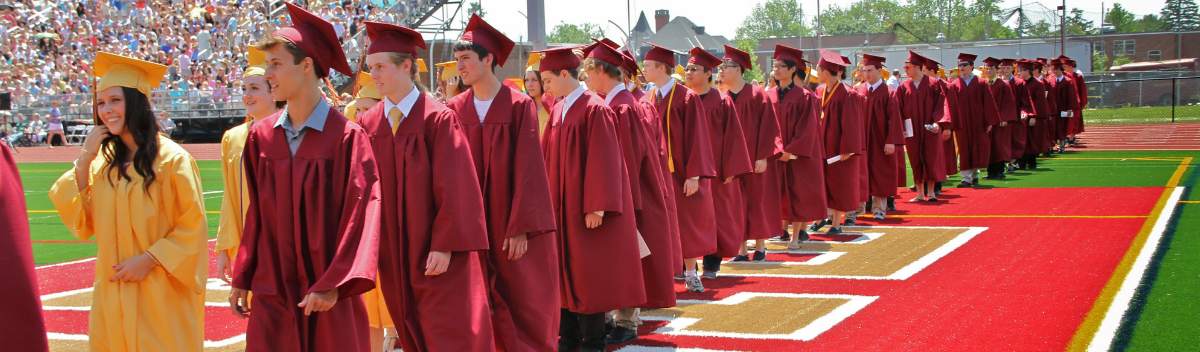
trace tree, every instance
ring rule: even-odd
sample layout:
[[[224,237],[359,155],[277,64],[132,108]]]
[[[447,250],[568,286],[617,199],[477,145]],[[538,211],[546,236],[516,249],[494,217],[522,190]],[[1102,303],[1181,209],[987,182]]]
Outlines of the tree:
[[[1134,62],[1134,60],[1133,59],[1126,56],[1117,56],[1114,61],[1113,60],[1112,66],[1118,66]]]
[[[903,8],[894,0],[859,0],[844,9],[836,5],[830,5],[821,15],[821,27],[825,35],[843,35],[869,33],[880,33],[890,31],[894,22],[891,17],[898,14]]]
[[[1107,71],[1107,67],[1105,65],[1107,61],[1107,57],[1103,51],[1093,51],[1092,66],[1093,64],[1092,71],[1094,72]]]
[[[1200,29],[1200,9],[1194,0],[1167,0],[1161,12],[1161,20],[1164,22],[1166,30],[1175,31],[1188,31]]]
[[[1108,13],[1105,18],[1105,22],[1112,24],[1117,33],[1129,33],[1134,31],[1134,23],[1136,20],[1134,15],[1126,10],[1119,4],[1115,3],[1112,9]]]
[[[596,37],[603,37],[600,25],[592,23],[584,23],[579,25],[569,24],[561,22],[554,27],[547,37],[547,41],[553,43],[566,43],[583,44],[592,43],[591,38]]]
[[[1149,32],[1166,30],[1167,24],[1159,17],[1153,14],[1147,14],[1141,19],[1136,21],[1133,23],[1131,32]]]
[[[481,17],[486,17],[486,11],[482,9],[481,2],[473,2],[469,4],[468,14],[473,14],[477,15]]]
[[[803,25],[803,13],[796,0],[767,0],[766,3],[757,4],[736,31],[735,39],[759,39],[773,37],[786,37],[811,36],[811,30]]]
[[[735,40],[735,47],[748,53],[750,57],[750,62],[755,63],[757,62],[757,55],[753,52],[759,48],[759,43],[757,39],[750,38],[744,39]],[[757,67],[752,70],[745,70],[743,67],[743,78],[748,82],[752,82],[756,80],[763,82],[764,75],[763,71],[764,67]]]
[[[1084,10],[1077,8],[1073,8],[1071,11],[1071,16],[1066,18],[1066,27],[1067,35],[1084,35],[1091,34],[1094,29],[1094,22],[1083,19]]]

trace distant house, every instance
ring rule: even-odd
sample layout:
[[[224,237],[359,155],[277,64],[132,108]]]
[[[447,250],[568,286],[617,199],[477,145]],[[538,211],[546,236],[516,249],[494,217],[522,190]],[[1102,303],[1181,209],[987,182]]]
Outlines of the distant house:
[[[732,42],[724,36],[706,34],[704,26],[698,26],[686,17],[679,16],[669,21],[669,10],[655,10],[656,31],[644,40],[680,53],[685,53],[696,47],[700,47],[709,52],[719,57],[724,55],[724,45],[735,46]],[[643,15],[634,29],[635,38],[637,34],[647,33],[648,28],[638,28],[644,25],[648,26]],[[636,54],[640,60],[650,47],[638,41],[639,46]],[[676,59],[682,63],[686,59],[686,55],[681,55]]]

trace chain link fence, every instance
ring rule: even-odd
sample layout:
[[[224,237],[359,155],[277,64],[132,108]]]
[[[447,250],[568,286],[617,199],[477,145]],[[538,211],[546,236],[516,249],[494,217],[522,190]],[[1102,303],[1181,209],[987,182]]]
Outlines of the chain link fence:
[[[225,130],[242,123],[247,115],[241,101],[241,90],[227,89],[217,90],[160,90],[152,92],[150,99],[157,117],[170,119],[176,126],[170,135],[174,140],[191,143],[218,143]],[[15,97],[5,122],[14,124],[27,119],[36,114],[44,121],[50,114],[53,103],[57,102],[66,127],[92,124],[92,96],[88,94],[71,94],[73,95],[29,96]]]
[[[1146,72],[1099,72],[1086,77],[1089,105],[1083,116],[1086,124],[1116,124],[1196,122],[1200,121],[1200,76],[1190,71],[1148,71]]]

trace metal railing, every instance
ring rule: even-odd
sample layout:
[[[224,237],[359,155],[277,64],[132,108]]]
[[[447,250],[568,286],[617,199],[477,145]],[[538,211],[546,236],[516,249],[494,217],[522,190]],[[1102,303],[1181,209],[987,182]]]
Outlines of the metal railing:
[[[177,127],[172,134],[173,139],[188,142],[218,142],[224,131],[243,122],[247,114],[241,102],[241,91],[233,89],[216,90],[163,90],[153,91],[150,98],[154,111],[160,118],[165,115],[176,123]],[[72,94],[68,95],[34,96],[18,96],[13,98],[13,108],[10,112],[14,117],[21,116],[28,118],[36,113],[43,118],[50,115],[50,110],[54,102],[59,102],[59,110],[63,117],[67,126],[92,123],[92,96],[88,94]]]

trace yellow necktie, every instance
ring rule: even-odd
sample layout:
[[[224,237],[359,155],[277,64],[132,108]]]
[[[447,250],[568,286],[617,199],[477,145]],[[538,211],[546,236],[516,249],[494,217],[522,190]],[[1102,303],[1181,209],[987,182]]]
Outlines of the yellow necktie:
[[[401,121],[404,117],[404,115],[397,107],[393,107],[393,108],[389,110],[388,116],[391,122],[391,128],[394,136],[396,132]]]

